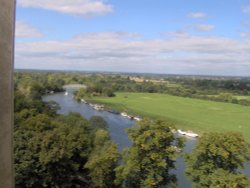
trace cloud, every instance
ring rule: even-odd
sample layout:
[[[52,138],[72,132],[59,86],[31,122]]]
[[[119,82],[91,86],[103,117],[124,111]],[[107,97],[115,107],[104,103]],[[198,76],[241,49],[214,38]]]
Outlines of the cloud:
[[[241,33],[240,31],[240,36],[247,39],[250,39],[250,32],[246,31],[242,31]]]
[[[16,68],[50,69],[79,70],[123,71],[134,72],[176,73],[197,74],[236,74],[249,75],[250,71],[250,41],[241,41],[220,37],[195,36],[189,35],[184,36],[172,35],[166,39],[144,39],[141,37],[135,37],[136,34],[117,32],[108,32],[106,33],[87,33],[79,35],[67,40],[61,41],[33,42],[18,42],[16,45]]]
[[[188,15],[188,17],[194,18],[198,18],[197,19],[206,17],[206,14],[202,12],[190,12]]]
[[[204,32],[208,32],[214,30],[215,26],[213,25],[198,24],[194,26],[197,31]]]
[[[37,29],[27,23],[23,21],[16,21],[16,27],[15,36],[18,38],[39,38],[43,36],[41,32]]]
[[[247,27],[250,27],[250,22],[243,22],[242,24]]]
[[[79,15],[87,16],[92,15],[100,15],[112,12],[114,8],[110,5],[103,2],[103,0],[18,0],[17,3],[18,6],[25,7],[38,8],[42,9],[55,11],[68,14]]]
[[[242,8],[242,12],[245,13],[250,13],[250,6],[246,6]]]
[[[170,32],[164,33],[167,35],[171,37],[176,37],[181,38],[185,37],[183,38],[188,37],[189,37],[189,36],[188,32],[184,29],[180,29],[180,30]]]

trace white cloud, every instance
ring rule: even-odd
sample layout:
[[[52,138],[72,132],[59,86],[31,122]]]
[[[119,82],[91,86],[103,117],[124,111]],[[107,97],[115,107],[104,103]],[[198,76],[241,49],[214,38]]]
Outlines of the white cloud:
[[[250,13],[250,6],[246,6],[242,8],[242,12],[245,13]]]
[[[56,69],[60,68],[66,70],[91,70],[114,71],[146,72],[171,73],[202,74],[242,74],[249,75],[250,71],[250,42],[246,40],[244,42],[222,37],[207,37],[186,35],[186,37],[170,35],[170,38],[165,39],[145,40],[138,38],[135,34],[116,32],[109,33],[98,33],[82,34],[68,40],[62,41],[54,41],[26,43],[16,43],[16,68],[25,68]]]
[[[42,33],[37,29],[27,23],[23,21],[16,21],[16,27],[15,36],[18,38],[38,38],[42,37]]]
[[[242,24],[247,27],[250,27],[250,22],[243,22]]]
[[[23,7],[28,7],[37,8],[55,11],[68,14],[81,15],[85,16],[92,15],[96,15],[109,13],[113,11],[113,10],[112,6],[103,2],[103,0],[18,0],[16,5]]]
[[[250,39],[250,32],[246,31],[242,31],[241,33],[240,31],[240,36],[247,39]]]
[[[198,24],[196,26],[195,24],[195,29],[198,31],[204,32],[208,32],[214,30],[215,26],[213,25]]]
[[[180,38],[185,37],[189,37],[189,36],[188,32],[184,29],[180,29],[180,30],[170,32],[164,33],[171,37],[176,37]]]
[[[192,12],[188,14],[188,17],[195,18],[202,18],[206,17],[206,14],[202,12]]]

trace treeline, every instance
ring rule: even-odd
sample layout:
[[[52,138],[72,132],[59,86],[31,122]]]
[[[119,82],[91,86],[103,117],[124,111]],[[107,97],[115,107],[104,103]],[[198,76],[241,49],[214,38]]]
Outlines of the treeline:
[[[117,75],[113,76],[105,75],[89,75],[85,80],[86,89],[83,89],[76,93],[76,97],[79,101],[82,98],[94,96],[106,96],[111,97],[115,96],[115,92],[138,92],[155,93],[159,93],[168,94],[176,96],[187,97],[214,101],[231,103],[249,106],[250,104],[250,99],[238,98],[237,99],[237,95],[250,96],[250,82],[246,80],[196,80],[185,78],[187,79],[175,79],[171,78],[170,80],[162,82],[154,82],[149,80],[145,80],[142,82],[138,82],[131,80],[129,76],[121,76]],[[79,78],[80,79],[79,84],[83,81]]]
[[[27,98],[36,99],[40,99],[42,95],[43,95],[50,92],[50,91],[57,92],[63,91],[63,86],[66,82],[65,81],[65,77],[64,79],[59,77],[58,74],[40,73],[25,73],[17,72],[19,73],[15,73],[14,80],[14,87],[15,91],[21,93]]]
[[[250,81],[248,80],[240,80],[226,79],[228,80],[219,79],[215,80],[211,79],[178,79],[174,80],[182,83],[182,84],[186,86],[198,88],[208,90],[215,90],[213,89],[225,91],[230,91],[239,95],[249,95],[250,93]]]
[[[62,91],[62,86],[65,84],[83,84],[88,86],[75,95],[77,99],[95,96],[101,96],[114,97],[116,92],[135,92],[158,93],[163,93],[177,96],[195,98],[214,101],[231,103],[250,106],[250,99],[244,98],[239,98],[236,96],[250,96],[250,80],[233,80],[213,79],[185,78],[179,77],[159,78],[155,81],[156,78],[147,76],[146,79],[140,76],[139,78],[145,81],[137,82],[132,79],[131,75],[119,75],[97,74],[63,73],[35,73],[37,74],[17,72],[15,76],[17,85],[22,78],[22,86],[24,90],[28,90],[31,87],[36,87],[38,92],[43,94],[51,91],[55,92]],[[36,96],[36,93],[32,94]]]
[[[88,86],[85,88],[81,88],[77,91],[74,94],[75,99],[79,101],[82,99],[90,98],[94,96],[98,96],[113,97],[115,96],[115,94],[113,90],[107,87],[102,87],[91,85],[92,86]]]

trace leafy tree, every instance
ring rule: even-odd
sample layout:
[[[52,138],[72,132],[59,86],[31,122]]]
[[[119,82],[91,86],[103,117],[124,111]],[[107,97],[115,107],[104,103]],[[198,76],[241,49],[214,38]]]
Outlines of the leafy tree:
[[[92,185],[92,187],[103,188],[111,188],[115,187],[114,183],[115,177],[115,170],[113,170],[117,167],[118,163],[119,155],[117,148],[117,145],[113,142],[111,142],[107,131],[100,129],[96,131],[94,143],[94,149],[91,154],[88,161],[85,165],[85,168],[89,169],[89,175],[91,179]]]
[[[242,105],[249,106],[250,106],[250,100],[248,99],[242,99],[238,100],[238,103]]]
[[[229,93],[220,93],[218,97],[219,100],[222,101],[228,102],[232,102],[233,98],[233,95]]]
[[[142,187],[149,188],[154,187],[158,187],[170,184],[175,187],[176,183],[176,176],[169,171],[175,168],[174,164],[176,157],[177,146],[180,147],[182,146],[182,141],[176,138],[169,127],[169,124],[163,121],[159,121],[143,120],[137,124],[135,128],[128,129],[129,138],[130,137],[133,143],[130,149],[124,152],[123,157],[122,165],[116,169],[117,176],[116,183],[118,185],[123,185],[130,188],[130,187],[137,188]]]
[[[80,88],[79,90],[74,93],[75,99],[79,101],[82,99],[83,99],[87,96],[88,98],[88,94],[86,92],[86,88]]]
[[[213,132],[211,133],[205,133],[200,140],[198,144],[192,153],[188,155],[186,160],[188,165],[186,171],[187,175],[191,178],[194,183],[195,187],[221,187],[225,188],[230,187],[242,188],[247,187],[248,183],[247,177],[239,172],[238,169],[243,167],[244,163],[248,161],[250,156],[249,145],[244,139],[242,135],[238,133],[217,133]]]
[[[15,147],[14,151],[15,155],[16,185],[16,187],[72,187],[74,181],[81,181],[80,185],[87,185],[89,181],[87,179],[87,174],[84,170],[83,167],[87,160],[92,147],[91,144],[91,136],[87,122],[82,117],[72,113],[65,117],[64,116],[55,119],[43,114],[31,117],[24,121],[18,126],[16,128],[14,135],[15,143]]]
[[[25,108],[28,108],[27,100],[25,100],[25,96],[20,92],[16,90],[15,89],[14,98],[14,112],[18,112]]]
[[[106,130],[102,129],[97,129],[99,130],[96,130],[93,136],[94,140],[93,141],[93,147],[95,148],[99,148],[105,144],[105,142],[110,141],[110,136],[108,132]]]
[[[209,187],[222,188],[244,188],[248,187],[249,183],[248,179],[247,178],[244,174],[239,174],[241,173],[235,174],[229,172],[229,171],[221,169],[219,169],[215,171],[213,172],[215,173],[211,174],[211,183],[209,186]]]
[[[104,88],[103,90],[103,94],[108,97],[114,97],[115,95],[113,90],[109,88]]]

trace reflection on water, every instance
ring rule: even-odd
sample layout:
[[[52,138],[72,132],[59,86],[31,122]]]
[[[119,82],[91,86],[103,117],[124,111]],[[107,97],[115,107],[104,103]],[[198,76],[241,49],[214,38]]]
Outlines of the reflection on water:
[[[126,132],[126,129],[132,126],[135,122],[119,115],[110,113],[105,111],[97,111],[95,110],[87,104],[78,102],[74,100],[71,92],[69,90],[69,95],[65,96],[64,93],[60,93],[51,95],[44,96],[43,101],[54,101],[59,104],[61,109],[57,113],[63,114],[67,114],[70,112],[77,112],[87,119],[89,119],[93,116],[100,116],[104,118],[107,122],[109,126],[109,130],[111,137],[118,145],[119,152],[123,150],[122,149],[131,145],[131,143]],[[178,187],[187,188],[191,187],[191,182],[186,178],[185,173],[185,166],[184,159],[180,157],[176,162],[176,170],[172,171],[177,175],[178,181]],[[185,144],[184,152],[191,152],[196,143],[196,139],[187,139],[186,146]],[[250,163],[244,171],[250,178]]]

